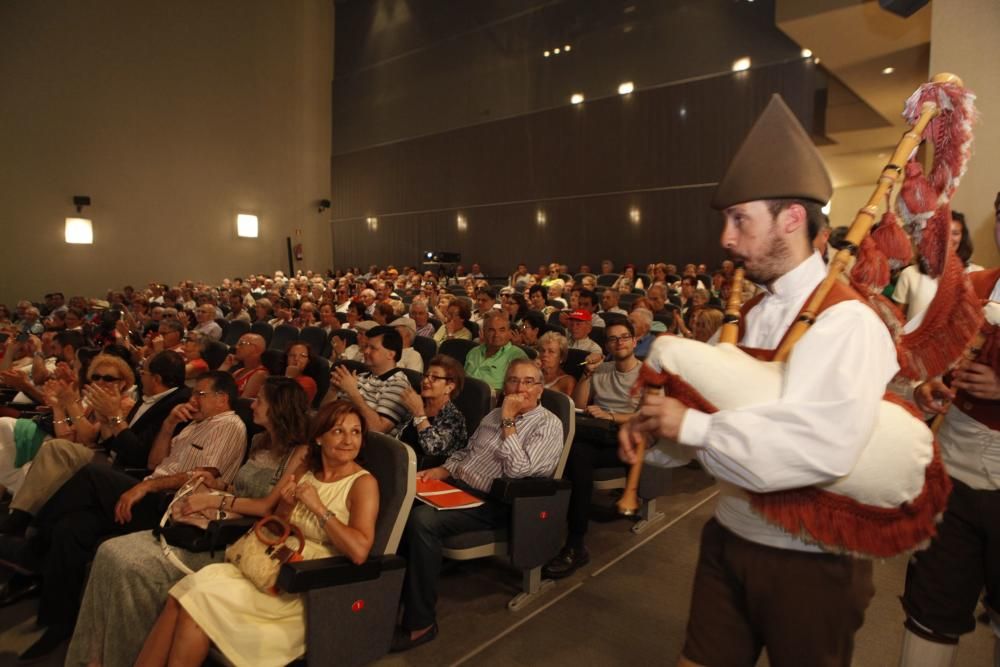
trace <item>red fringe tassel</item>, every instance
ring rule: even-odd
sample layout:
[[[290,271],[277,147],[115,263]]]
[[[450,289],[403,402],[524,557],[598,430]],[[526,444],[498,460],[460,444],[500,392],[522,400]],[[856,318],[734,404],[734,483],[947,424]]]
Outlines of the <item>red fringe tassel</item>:
[[[959,358],[982,326],[984,319],[981,303],[968,280],[961,262],[954,252],[947,254],[944,269],[939,278],[937,294],[931,303],[918,329],[897,339],[897,357],[901,368],[900,373],[908,379],[922,380],[942,374]]]
[[[887,259],[871,236],[867,236],[861,242],[855,263],[851,273],[851,283],[863,294],[880,292],[888,283],[890,279],[890,267]]]
[[[887,259],[891,267],[898,268],[905,266],[911,263],[913,255],[913,248],[909,237],[899,224],[896,215],[891,211],[886,211],[876,229],[872,232],[871,237],[877,247]]]

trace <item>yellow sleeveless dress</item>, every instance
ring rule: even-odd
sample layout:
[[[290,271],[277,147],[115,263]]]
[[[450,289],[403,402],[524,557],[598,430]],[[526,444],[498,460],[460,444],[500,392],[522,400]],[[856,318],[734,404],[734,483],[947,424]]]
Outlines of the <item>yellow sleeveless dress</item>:
[[[238,667],[259,667],[287,665],[305,652],[305,618],[302,597],[298,594],[269,595],[260,591],[231,563],[211,564],[181,580],[169,592],[232,663]],[[301,529],[306,539],[303,555],[305,560],[339,555],[320,526],[319,519],[300,503],[294,507],[290,521]],[[303,476],[302,481],[314,485],[324,505],[343,523],[348,523],[350,516],[347,506],[347,499],[354,481],[369,472],[361,470],[351,476],[329,483],[320,482],[310,472]]]

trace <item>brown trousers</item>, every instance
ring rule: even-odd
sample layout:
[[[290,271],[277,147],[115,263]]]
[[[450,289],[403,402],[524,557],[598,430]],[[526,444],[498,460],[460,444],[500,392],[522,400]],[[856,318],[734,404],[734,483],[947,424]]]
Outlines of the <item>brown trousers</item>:
[[[833,554],[804,552],[770,547],[745,540],[725,528],[713,518],[704,526],[683,656],[689,660],[710,667],[753,667],[765,646],[772,667],[850,667],[855,635],[863,623],[865,610],[874,594],[871,562]]]

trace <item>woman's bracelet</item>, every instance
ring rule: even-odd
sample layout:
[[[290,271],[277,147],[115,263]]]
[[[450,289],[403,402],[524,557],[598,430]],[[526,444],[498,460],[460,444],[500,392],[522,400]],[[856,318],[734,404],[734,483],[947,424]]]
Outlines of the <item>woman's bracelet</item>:
[[[53,421],[53,425],[58,425],[63,424],[72,425],[74,421],[72,417],[68,416],[66,418]]]

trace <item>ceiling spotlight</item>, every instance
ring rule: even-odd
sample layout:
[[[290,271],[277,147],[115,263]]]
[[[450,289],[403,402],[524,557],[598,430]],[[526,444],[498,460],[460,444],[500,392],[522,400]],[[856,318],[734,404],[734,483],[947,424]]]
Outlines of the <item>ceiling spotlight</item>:
[[[567,44],[563,47],[564,52],[568,52],[567,53],[571,51],[571,45]]]
[[[895,70],[893,66],[884,67],[881,71],[883,75],[888,75],[892,74]]]
[[[628,81],[620,84],[617,90],[619,95],[626,95],[632,93],[634,89],[634,85],[632,81]]]
[[[554,54],[556,55],[560,54],[561,51],[560,48],[556,47],[553,51]]]
[[[584,98],[583,94],[579,93],[575,93],[571,95],[570,100],[572,104],[577,105],[583,102]]]
[[[547,58],[551,55],[549,50],[545,50],[543,53],[543,57]]]
[[[801,57],[806,58],[810,58],[813,54],[811,50],[807,48],[803,48],[801,51]]]
[[[732,71],[736,72],[748,70],[751,65],[751,59],[748,57],[744,57],[734,61],[732,64]]]

